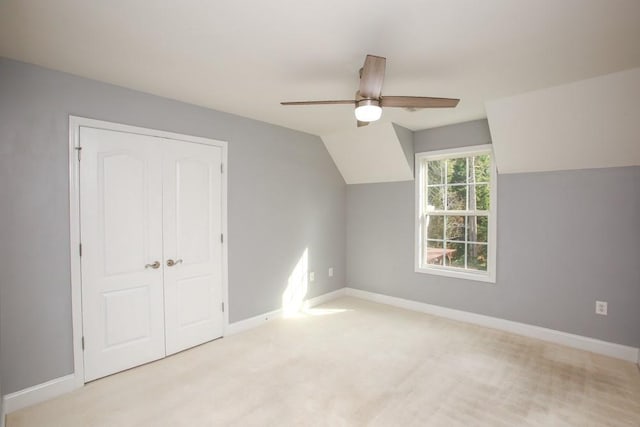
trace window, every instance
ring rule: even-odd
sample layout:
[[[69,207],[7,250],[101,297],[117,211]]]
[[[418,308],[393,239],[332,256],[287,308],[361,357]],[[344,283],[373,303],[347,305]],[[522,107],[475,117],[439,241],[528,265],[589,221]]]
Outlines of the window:
[[[416,154],[416,272],[420,272],[490,282],[495,282],[496,244],[496,176],[490,144],[472,147]]]

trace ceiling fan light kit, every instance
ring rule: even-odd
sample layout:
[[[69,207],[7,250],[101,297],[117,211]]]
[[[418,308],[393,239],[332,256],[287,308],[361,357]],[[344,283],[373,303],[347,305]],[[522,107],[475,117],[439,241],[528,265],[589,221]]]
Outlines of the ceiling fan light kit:
[[[306,105],[355,104],[355,114],[358,127],[365,126],[370,122],[381,119],[382,107],[390,107],[416,109],[423,108],[452,108],[457,106],[459,99],[451,98],[418,97],[408,96],[382,96],[381,92],[385,73],[386,58],[372,55],[367,55],[363,66],[360,70],[360,84],[354,100],[308,101],[281,102],[282,105]]]
[[[357,120],[361,122],[371,122],[379,120],[382,114],[382,109],[379,104],[379,101],[372,99],[364,99],[356,102],[355,115]]]

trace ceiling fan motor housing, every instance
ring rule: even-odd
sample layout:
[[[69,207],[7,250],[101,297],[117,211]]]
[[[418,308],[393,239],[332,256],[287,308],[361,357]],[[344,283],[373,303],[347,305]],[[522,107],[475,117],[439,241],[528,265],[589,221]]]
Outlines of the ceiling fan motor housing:
[[[379,101],[375,99],[361,99],[356,102],[355,114],[358,121],[363,122],[370,122],[375,121],[380,119],[382,112]]]

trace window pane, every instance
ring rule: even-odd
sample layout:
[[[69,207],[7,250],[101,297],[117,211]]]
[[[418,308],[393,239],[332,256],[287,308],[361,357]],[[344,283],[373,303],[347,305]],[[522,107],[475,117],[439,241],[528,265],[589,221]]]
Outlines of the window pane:
[[[446,247],[447,245],[446,254],[445,265],[460,268],[465,268],[465,243],[447,242]]]
[[[465,241],[465,216],[446,216],[446,239],[450,240]]]
[[[444,210],[444,195],[445,187],[428,187],[428,209]]]
[[[447,184],[458,183],[467,183],[467,157],[459,158],[451,159],[447,160]]]
[[[487,242],[487,232],[488,222],[486,216],[468,216],[467,219],[467,242]]]
[[[458,185],[454,186],[447,186],[447,210],[466,210],[467,186],[463,185]]]
[[[468,216],[467,218],[466,216],[467,224],[467,241],[471,241],[473,242],[477,241],[477,217],[473,216]]]
[[[444,184],[445,170],[445,166],[446,160],[436,160],[432,161],[428,161],[427,168],[428,166],[427,184],[430,185]]]
[[[469,224],[475,219],[476,232],[475,236],[471,237],[471,232],[469,232],[469,236],[468,241],[481,242],[487,242],[488,230],[488,216],[479,216],[475,217],[471,216],[473,217],[469,217]],[[469,230],[471,230],[471,226],[469,226]]]
[[[443,241],[427,241],[427,248],[424,261],[426,264],[437,265],[443,265],[443,260],[445,256],[443,247],[444,245]]]
[[[483,244],[467,244],[468,255],[467,268],[470,269],[485,271],[487,270],[487,245]]]
[[[437,239],[439,240],[444,239],[444,216],[428,215],[427,218],[427,239]]]
[[[474,164],[470,168],[470,174],[475,171],[475,175],[471,178],[475,178],[475,180],[469,182],[484,183],[490,183],[490,166],[491,162],[489,154],[484,154],[486,155],[475,156],[469,160]]]
[[[490,206],[490,192],[489,185],[485,184],[479,184],[474,186],[476,206],[475,209],[480,210],[489,210]]]

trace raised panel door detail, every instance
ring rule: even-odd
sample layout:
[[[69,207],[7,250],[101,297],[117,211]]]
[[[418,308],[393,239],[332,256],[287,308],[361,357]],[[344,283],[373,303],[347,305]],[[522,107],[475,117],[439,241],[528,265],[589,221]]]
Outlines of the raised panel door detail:
[[[101,206],[102,230],[102,236],[104,244],[104,269],[105,275],[119,274],[139,270],[140,266],[145,264],[148,252],[146,235],[148,212],[146,204],[145,191],[145,160],[133,156],[129,153],[115,153],[99,154],[99,187],[100,195],[98,200]]]
[[[150,286],[140,286],[140,287],[108,292],[103,293],[104,302],[103,306],[106,326],[105,335],[105,348],[113,347],[127,344],[134,341],[150,339],[151,326],[150,309]]]
[[[220,170],[222,152],[220,148],[198,144],[184,144],[169,142],[164,154],[163,186],[164,222],[164,252],[166,258],[183,262],[170,267],[165,267],[165,329],[167,353],[171,354],[222,336],[222,245],[219,240],[222,229],[222,182]]]
[[[164,320],[164,294],[162,268],[144,268],[148,264],[162,260],[162,156],[156,150],[159,139],[140,135],[83,127],[80,131],[80,143],[82,147],[82,158],[80,168],[81,231],[83,253],[81,259],[83,332],[85,339],[85,382],[164,357],[165,353]]]
[[[186,158],[177,160],[175,164],[176,173],[175,177],[176,191],[176,200],[175,204],[176,214],[176,250],[185,264],[207,262],[210,258],[211,230],[211,193],[210,189],[211,183],[211,166],[204,161]]]
[[[211,282],[213,278],[209,276],[199,276],[201,277],[190,278],[177,281],[179,312],[179,327],[185,327],[204,322],[210,321],[214,312],[212,305],[213,299],[211,293]]]

